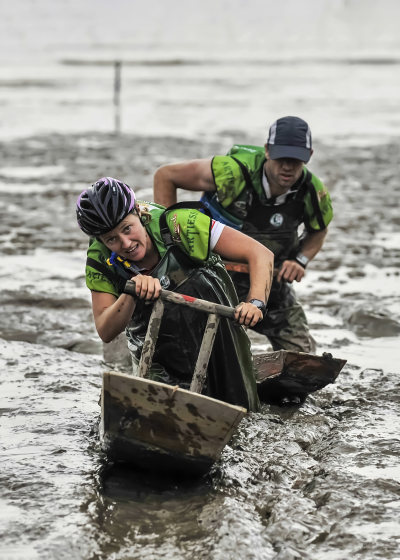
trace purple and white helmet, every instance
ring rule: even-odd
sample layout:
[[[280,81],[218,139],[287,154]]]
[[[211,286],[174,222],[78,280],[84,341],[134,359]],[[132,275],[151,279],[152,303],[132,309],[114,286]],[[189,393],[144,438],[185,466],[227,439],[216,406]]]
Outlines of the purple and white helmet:
[[[104,177],[100,179],[89,188],[82,192],[78,198],[76,207],[77,219],[78,224],[84,233],[91,236],[99,236],[111,230],[119,224],[135,207],[135,195],[131,188],[127,185],[111,177]]]

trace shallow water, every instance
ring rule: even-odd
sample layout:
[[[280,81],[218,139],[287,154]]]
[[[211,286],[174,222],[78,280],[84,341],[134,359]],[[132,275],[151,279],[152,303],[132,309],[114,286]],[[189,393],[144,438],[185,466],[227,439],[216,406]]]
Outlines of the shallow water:
[[[335,217],[325,247],[296,289],[305,305],[320,350],[349,360],[336,383],[309,397],[301,409],[281,409],[264,405],[260,413],[248,415],[208,476],[196,481],[163,479],[107,464],[99,446],[97,431],[101,377],[103,370],[102,347],[93,328],[89,297],[83,279],[86,240],[74,223],[74,200],[88,179],[103,175],[106,161],[109,174],[137,179],[139,197],[151,198],[151,172],[164,158],[178,159],[225,150],[227,146],[159,138],[84,134],[32,137],[2,144],[3,161],[0,170],[0,250],[3,265],[0,274],[1,436],[0,528],[3,558],[210,559],[245,558],[260,560],[323,559],[394,560],[400,556],[399,529],[400,490],[399,447],[399,340],[400,324],[398,210],[392,202],[400,194],[396,175],[400,161],[399,145],[354,149],[351,155],[332,146],[320,144],[314,167],[326,181],[334,199]],[[378,205],[375,184],[383,184],[392,197],[380,197]],[[261,337],[252,337],[255,352],[267,349]]]

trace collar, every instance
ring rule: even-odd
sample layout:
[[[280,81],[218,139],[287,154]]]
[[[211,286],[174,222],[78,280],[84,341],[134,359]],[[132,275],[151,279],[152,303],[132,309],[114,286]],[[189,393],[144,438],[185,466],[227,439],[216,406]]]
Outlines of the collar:
[[[289,197],[291,198],[298,190],[303,181],[304,171],[298,180],[292,186],[287,192],[277,197],[272,197],[271,192],[267,177],[265,172],[265,168],[263,166],[262,184],[266,198],[268,203],[272,205],[280,205],[286,202],[287,198]]]

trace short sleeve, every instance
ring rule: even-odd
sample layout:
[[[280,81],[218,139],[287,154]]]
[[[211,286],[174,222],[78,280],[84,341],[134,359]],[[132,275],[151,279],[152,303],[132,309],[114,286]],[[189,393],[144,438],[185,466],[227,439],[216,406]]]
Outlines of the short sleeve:
[[[225,227],[225,225],[218,221],[212,219],[211,224],[210,245],[210,250],[213,251],[215,247],[218,242],[223,230]]]
[[[177,245],[190,257],[198,261],[204,261],[208,259],[210,250],[210,239],[211,221],[209,217],[196,209],[179,209],[169,211],[167,217],[167,223],[172,236],[173,241]]]
[[[87,265],[85,273],[87,287],[92,291],[107,293],[109,293],[117,297],[119,296],[118,292],[112,282],[102,273],[91,266]],[[106,247],[96,240],[88,249],[87,256],[95,261],[107,266],[106,261],[109,255],[109,252]]]
[[[231,205],[233,201],[235,201],[246,186],[246,183],[239,165],[235,159],[229,156],[215,156],[212,161],[211,165],[214,181],[217,188],[217,192],[218,200],[223,207],[226,208]]]
[[[322,230],[329,225],[333,217],[333,209],[330,194],[322,182],[316,176],[312,175],[311,181],[314,188],[314,193],[308,193],[305,198],[305,222],[307,230],[312,231],[318,231]]]

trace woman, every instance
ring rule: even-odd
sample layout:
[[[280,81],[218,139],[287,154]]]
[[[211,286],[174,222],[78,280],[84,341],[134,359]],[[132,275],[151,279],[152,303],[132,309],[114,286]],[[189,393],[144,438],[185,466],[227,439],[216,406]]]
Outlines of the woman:
[[[125,329],[133,360],[138,363],[151,309],[148,304],[160,296],[161,285],[170,290],[226,305],[235,306],[235,323],[222,317],[220,322],[209,364],[206,392],[209,396],[254,410],[259,406],[249,340],[242,325],[253,327],[262,319],[272,280],[273,254],[259,243],[235,230],[216,222],[199,210],[180,204],[168,209],[158,205],[136,201],[134,193],[129,186],[115,179],[109,177],[101,179],[79,196],[77,203],[77,221],[81,229],[91,237],[86,268],[86,283],[92,294],[92,306],[96,329],[103,342],[110,342]],[[207,316],[189,308],[166,303],[165,309],[154,356],[151,377],[164,382],[188,387],[194,370]],[[250,290],[246,301],[238,304],[237,295],[220,258],[248,263],[250,274]],[[135,277],[137,299],[123,292],[126,280]]]

